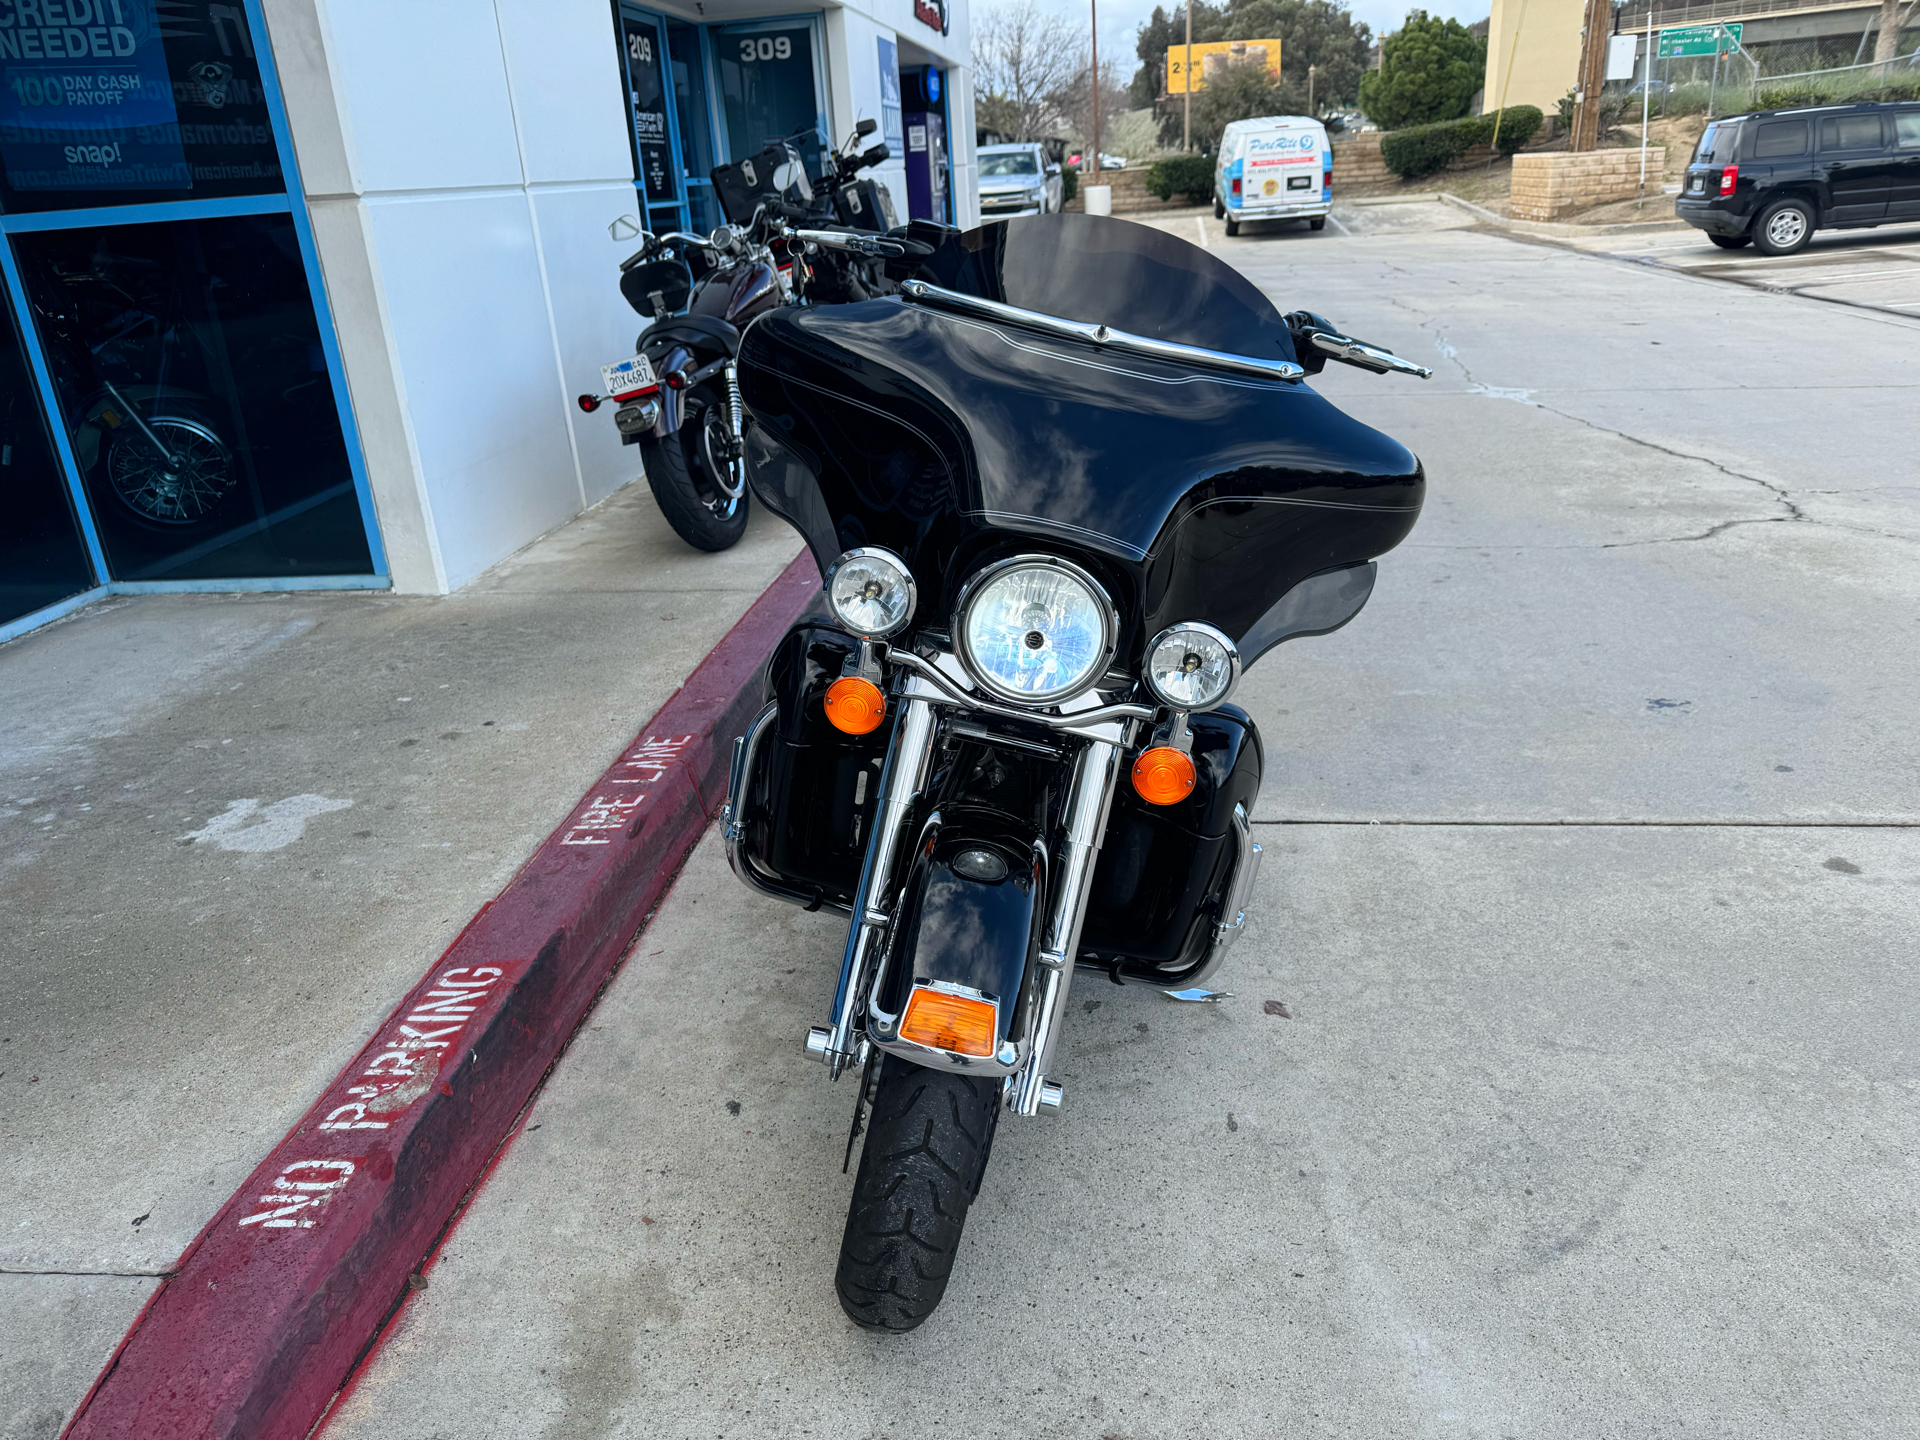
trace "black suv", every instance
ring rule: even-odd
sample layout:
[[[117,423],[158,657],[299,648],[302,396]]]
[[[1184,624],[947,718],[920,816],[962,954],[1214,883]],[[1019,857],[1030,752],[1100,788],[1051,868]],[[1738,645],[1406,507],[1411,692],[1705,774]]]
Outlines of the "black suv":
[[[1766,255],[1788,255],[1805,247],[1815,229],[1868,227],[1921,219],[1921,104],[1897,101],[1762,112],[1710,122],[1687,169],[1676,205],[1677,217],[1706,232],[1714,244],[1731,249],[1752,243]]]

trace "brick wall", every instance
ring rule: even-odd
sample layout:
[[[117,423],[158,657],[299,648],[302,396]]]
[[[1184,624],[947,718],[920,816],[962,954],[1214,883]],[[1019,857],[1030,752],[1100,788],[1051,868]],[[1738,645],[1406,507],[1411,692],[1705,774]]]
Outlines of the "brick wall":
[[[1523,153],[1514,159],[1508,212],[1516,219],[1550,221],[1574,211],[1618,200],[1634,198],[1640,193],[1641,151],[1637,148],[1571,154],[1564,152]],[[1650,147],[1647,157],[1648,182],[1658,190],[1665,157],[1664,147]]]
[[[1148,166],[1131,166],[1124,169],[1104,171],[1098,178],[1086,175],[1080,176],[1080,189],[1073,200],[1065,208],[1073,213],[1084,210],[1082,195],[1090,182],[1110,185],[1112,192],[1112,215],[1127,215],[1191,209],[1194,203],[1179,195],[1168,201],[1162,201],[1148,192],[1145,187]]]
[[[1432,177],[1421,177],[1413,181],[1404,181],[1387,167],[1380,154],[1382,132],[1360,132],[1340,135],[1334,141],[1334,183],[1336,196],[1391,193],[1398,190],[1421,189],[1432,186]],[[1448,172],[1484,168],[1494,152],[1484,143],[1471,148],[1454,159],[1447,168]]]

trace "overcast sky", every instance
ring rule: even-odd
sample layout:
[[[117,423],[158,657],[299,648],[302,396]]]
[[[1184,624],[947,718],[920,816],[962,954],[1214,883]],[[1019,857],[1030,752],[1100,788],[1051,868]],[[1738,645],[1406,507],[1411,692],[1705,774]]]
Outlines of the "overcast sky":
[[[1123,79],[1130,78],[1139,61],[1134,56],[1137,27],[1150,16],[1156,0],[1097,0],[1102,55],[1122,60]],[[1349,7],[1357,20],[1370,26],[1376,35],[1397,28],[1408,9],[1416,7],[1405,0],[1349,0]],[[1420,7],[1433,14],[1471,23],[1489,16],[1489,0],[1430,0]],[[1066,15],[1085,25],[1089,15],[1089,0],[1037,0],[1043,8]],[[972,0],[976,15],[993,8],[997,0]]]

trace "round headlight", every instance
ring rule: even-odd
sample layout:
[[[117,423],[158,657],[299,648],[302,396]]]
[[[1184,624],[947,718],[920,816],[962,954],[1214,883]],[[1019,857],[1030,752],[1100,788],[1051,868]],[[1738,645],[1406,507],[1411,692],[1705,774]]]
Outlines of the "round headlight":
[[[916,600],[916,587],[903,561],[892,553],[881,548],[857,548],[843,553],[828,572],[826,588],[830,610],[843,626],[857,635],[876,640],[895,634],[911,620]]]
[[[1169,627],[1149,643],[1144,677],[1152,693],[1167,706],[1184,711],[1208,710],[1224,702],[1237,684],[1241,666],[1237,648],[1227,636],[1208,624],[1191,622]]]
[[[1092,577],[1077,567],[1052,559],[1019,557],[982,571],[962,591],[956,630],[960,656],[976,680],[991,693],[1013,702],[1050,704],[1067,699],[1096,682],[1106,665],[1114,642],[1115,621],[1112,603]]]

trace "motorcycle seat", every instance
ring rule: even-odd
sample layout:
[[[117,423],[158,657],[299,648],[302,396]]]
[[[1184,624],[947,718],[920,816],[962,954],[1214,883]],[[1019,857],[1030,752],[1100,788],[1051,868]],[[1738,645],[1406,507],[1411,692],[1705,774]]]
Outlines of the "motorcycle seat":
[[[663,340],[672,340],[710,351],[717,350],[728,356],[737,355],[740,344],[740,332],[732,323],[714,316],[691,314],[666,318],[651,327],[640,337],[646,345]]]

